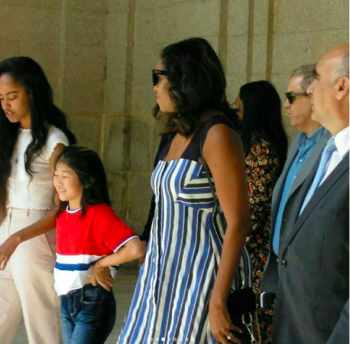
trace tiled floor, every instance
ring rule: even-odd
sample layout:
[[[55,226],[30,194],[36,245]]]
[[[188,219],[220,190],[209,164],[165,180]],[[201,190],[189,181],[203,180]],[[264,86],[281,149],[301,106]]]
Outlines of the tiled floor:
[[[113,331],[107,340],[106,344],[115,344],[119,335],[121,328],[130,305],[138,273],[138,271],[132,270],[120,270],[117,275],[114,287],[117,303],[117,319],[115,327]],[[15,344],[28,344],[27,336],[26,335],[24,326],[22,326],[14,343]]]

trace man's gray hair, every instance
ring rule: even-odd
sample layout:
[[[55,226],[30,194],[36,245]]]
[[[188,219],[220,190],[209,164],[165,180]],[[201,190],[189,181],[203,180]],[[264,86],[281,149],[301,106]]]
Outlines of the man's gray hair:
[[[314,80],[315,78],[316,64],[311,64],[309,65],[304,65],[300,66],[294,70],[293,71],[291,75],[291,79],[293,77],[303,77],[302,81],[300,85],[302,91],[306,93],[308,88]]]
[[[340,56],[339,57],[339,63],[337,60],[337,62],[334,66],[330,80],[331,83],[335,83],[339,78],[344,77],[349,77],[349,51],[347,51],[347,52]]]

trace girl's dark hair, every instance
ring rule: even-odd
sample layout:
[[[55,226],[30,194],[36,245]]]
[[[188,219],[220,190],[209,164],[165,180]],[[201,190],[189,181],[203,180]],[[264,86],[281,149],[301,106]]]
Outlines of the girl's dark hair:
[[[270,82],[261,80],[245,84],[240,89],[240,98],[243,104],[243,118],[240,129],[243,145],[246,155],[248,154],[252,143],[253,137],[257,139],[263,139],[272,145],[277,152],[280,164],[278,175],[281,173],[287,157],[288,141],[287,135],[283,127],[281,109],[281,100],[275,88]]]
[[[175,113],[169,114],[169,118],[167,124],[167,130],[180,133],[185,136],[191,135],[196,129],[200,123],[200,118],[204,111],[209,110],[213,110],[226,115],[232,122],[234,127],[237,127],[239,122],[236,112],[230,108],[226,98],[226,81],[223,69],[220,61],[216,53],[207,41],[202,38],[190,38],[168,46],[161,51],[161,57],[170,85],[169,94],[176,107]],[[160,107],[156,105],[153,116],[157,117]]]
[[[28,174],[32,176],[31,164],[35,156],[40,153],[46,142],[50,124],[63,131],[71,144],[76,142],[75,136],[68,129],[66,116],[53,102],[53,93],[50,85],[40,65],[29,57],[13,57],[0,62],[0,76],[6,74],[10,75],[14,82],[24,87],[27,93],[30,98],[29,103],[31,119],[31,127],[33,139],[29,145],[25,153],[25,169]],[[0,209],[4,209],[7,196],[7,182],[11,172],[11,159],[18,135],[20,123],[10,123],[4,114],[4,110],[0,106]]]
[[[105,171],[102,162],[97,153],[85,147],[74,145],[68,146],[58,155],[56,162],[56,167],[59,162],[62,162],[75,171],[83,188],[83,192],[81,200],[82,208],[82,215],[84,215],[86,210],[86,206],[96,204],[103,203],[111,206],[111,202],[109,197],[107,179]],[[68,202],[61,202],[57,215],[68,206]]]

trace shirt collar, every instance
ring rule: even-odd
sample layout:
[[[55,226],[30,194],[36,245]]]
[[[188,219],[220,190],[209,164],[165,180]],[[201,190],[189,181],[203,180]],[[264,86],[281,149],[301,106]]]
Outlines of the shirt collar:
[[[348,126],[338,133],[334,138],[335,143],[337,150],[341,156],[342,157],[346,156],[345,155],[349,150],[349,126]]]
[[[78,213],[82,208],[79,208],[75,210],[71,210],[69,209],[69,205],[67,205],[66,210],[67,213],[72,214]]]
[[[311,141],[315,143],[319,143],[318,142],[324,134],[325,132],[325,128],[321,126],[322,127],[320,127],[308,136],[304,133],[300,133],[298,137],[298,146],[299,148],[304,145],[307,141]]]

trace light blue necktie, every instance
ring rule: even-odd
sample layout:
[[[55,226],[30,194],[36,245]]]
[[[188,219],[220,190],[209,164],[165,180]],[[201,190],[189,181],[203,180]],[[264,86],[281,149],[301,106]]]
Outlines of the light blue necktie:
[[[327,144],[323,150],[319,165],[315,175],[314,179],[310,188],[306,196],[300,211],[299,215],[301,214],[308,203],[317,189],[319,185],[323,179],[327,169],[328,163],[333,153],[336,149],[334,138],[332,138]]]

